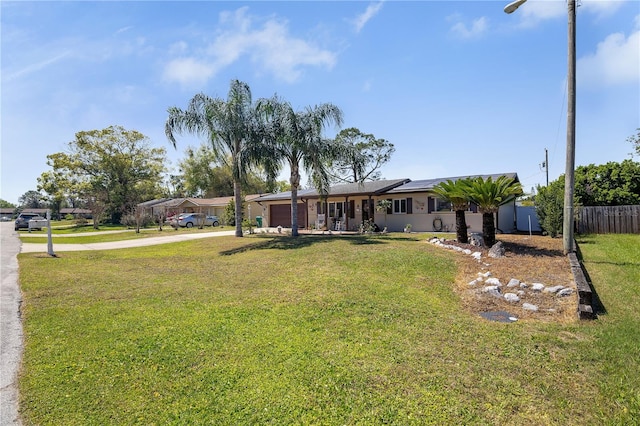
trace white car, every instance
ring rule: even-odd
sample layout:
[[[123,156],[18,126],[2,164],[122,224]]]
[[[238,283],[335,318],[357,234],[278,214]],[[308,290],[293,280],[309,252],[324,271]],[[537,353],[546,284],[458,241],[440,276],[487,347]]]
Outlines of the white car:
[[[183,213],[174,218],[171,222],[171,226],[175,228],[180,227],[185,227],[190,228],[196,226],[220,226],[219,220],[217,216],[209,215],[205,215],[201,213]]]

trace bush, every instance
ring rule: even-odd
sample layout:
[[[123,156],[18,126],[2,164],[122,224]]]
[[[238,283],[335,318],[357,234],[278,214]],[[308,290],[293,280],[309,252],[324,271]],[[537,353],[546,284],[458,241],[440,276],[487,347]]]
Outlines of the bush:
[[[546,187],[537,186],[538,193],[535,198],[536,211],[541,227],[546,233],[552,237],[556,237],[557,235],[562,233],[563,223],[564,191],[564,176],[561,176],[559,179],[551,183]]]
[[[130,228],[135,228],[137,225],[136,216],[133,214],[128,214],[121,217],[121,224]],[[154,218],[150,215],[146,214],[141,216],[140,219],[139,226],[142,228],[153,226],[156,222]]]

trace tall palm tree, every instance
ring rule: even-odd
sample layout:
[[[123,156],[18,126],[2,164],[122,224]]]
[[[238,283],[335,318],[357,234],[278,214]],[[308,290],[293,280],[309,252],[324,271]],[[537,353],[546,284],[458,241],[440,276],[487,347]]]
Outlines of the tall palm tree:
[[[286,163],[290,169],[292,236],[298,236],[298,215],[297,192],[300,187],[301,171],[304,170],[321,196],[326,196],[330,182],[327,166],[327,162],[335,156],[335,146],[331,140],[323,138],[322,134],[326,125],[333,124],[338,126],[342,125],[342,111],[335,105],[326,103],[306,108],[302,111],[295,112],[290,103],[274,95],[272,98],[259,100],[257,107],[265,124],[264,140],[266,144],[256,144],[257,151],[252,152],[252,156],[262,158],[262,164],[270,177],[276,175]]]
[[[468,243],[467,227],[465,213],[469,205],[469,201],[467,196],[470,183],[470,179],[449,180],[440,183],[433,188],[433,192],[440,198],[451,203],[456,216],[456,229],[457,241],[461,243]]]
[[[468,200],[476,204],[483,215],[483,236],[487,246],[493,246],[495,243],[495,229],[494,214],[498,211],[500,206],[512,200],[523,193],[521,184],[514,179],[506,176],[501,176],[494,180],[490,176],[486,179],[480,177],[470,180],[468,188]]]
[[[238,80],[232,80],[230,86],[227,99],[213,98],[201,93],[194,96],[191,100],[186,111],[176,107],[168,108],[169,116],[165,124],[165,133],[172,144],[176,147],[175,134],[189,133],[205,138],[211,145],[212,150],[217,159],[226,163],[229,157],[232,172],[235,206],[235,237],[242,237],[242,185],[246,179],[248,169],[258,163],[258,159],[250,156],[249,146],[259,143],[261,137],[255,107],[253,103],[250,89],[248,85]]]

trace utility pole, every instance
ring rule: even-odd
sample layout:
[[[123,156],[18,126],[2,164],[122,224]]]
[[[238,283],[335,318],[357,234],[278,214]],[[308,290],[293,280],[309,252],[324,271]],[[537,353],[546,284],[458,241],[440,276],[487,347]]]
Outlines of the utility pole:
[[[549,182],[549,168],[548,155],[548,151],[545,147],[545,160],[543,164],[544,169],[545,167],[546,177],[546,185],[548,188]]]
[[[563,229],[563,241],[564,255],[573,252],[574,236],[574,203],[573,203],[575,179],[574,180],[575,158],[576,98],[576,0],[568,0],[568,77],[568,100],[567,123],[566,157],[565,178],[564,208]]]

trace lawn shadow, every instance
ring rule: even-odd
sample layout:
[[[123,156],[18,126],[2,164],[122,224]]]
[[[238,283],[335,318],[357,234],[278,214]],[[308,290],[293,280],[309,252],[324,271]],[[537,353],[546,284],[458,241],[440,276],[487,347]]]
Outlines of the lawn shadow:
[[[511,252],[525,255],[534,256],[559,257],[564,256],[563,251],[556,249],[550,249],[538,247],[534,245],[530,245],[522,242],[518,242],[502,241],[506,252]]]
[[[580,245],[576,243],[576,255],[579,261],[581,268],[589,286],[592,292],[592,309],[594,314],[606,314],[607,310],[599,296],[596,289],[593,284],[592,280],[584,264],[583,257],[582,253],[580,249]]]
[[[317,244],[327,243],[338,238],[342,239],[356,245],[365,245],[386,244],[385,237],[377,236],[353,235],[343,235],[339,236],[327,235],[299,235],[298,237],[286,236],[275,236],[271,234],[261,234],[254,237],[261,240],[236,248],[219,252],[223,256],[228,256],[255,250],[275,249],[282,250],[288,250],[299,249]]]

